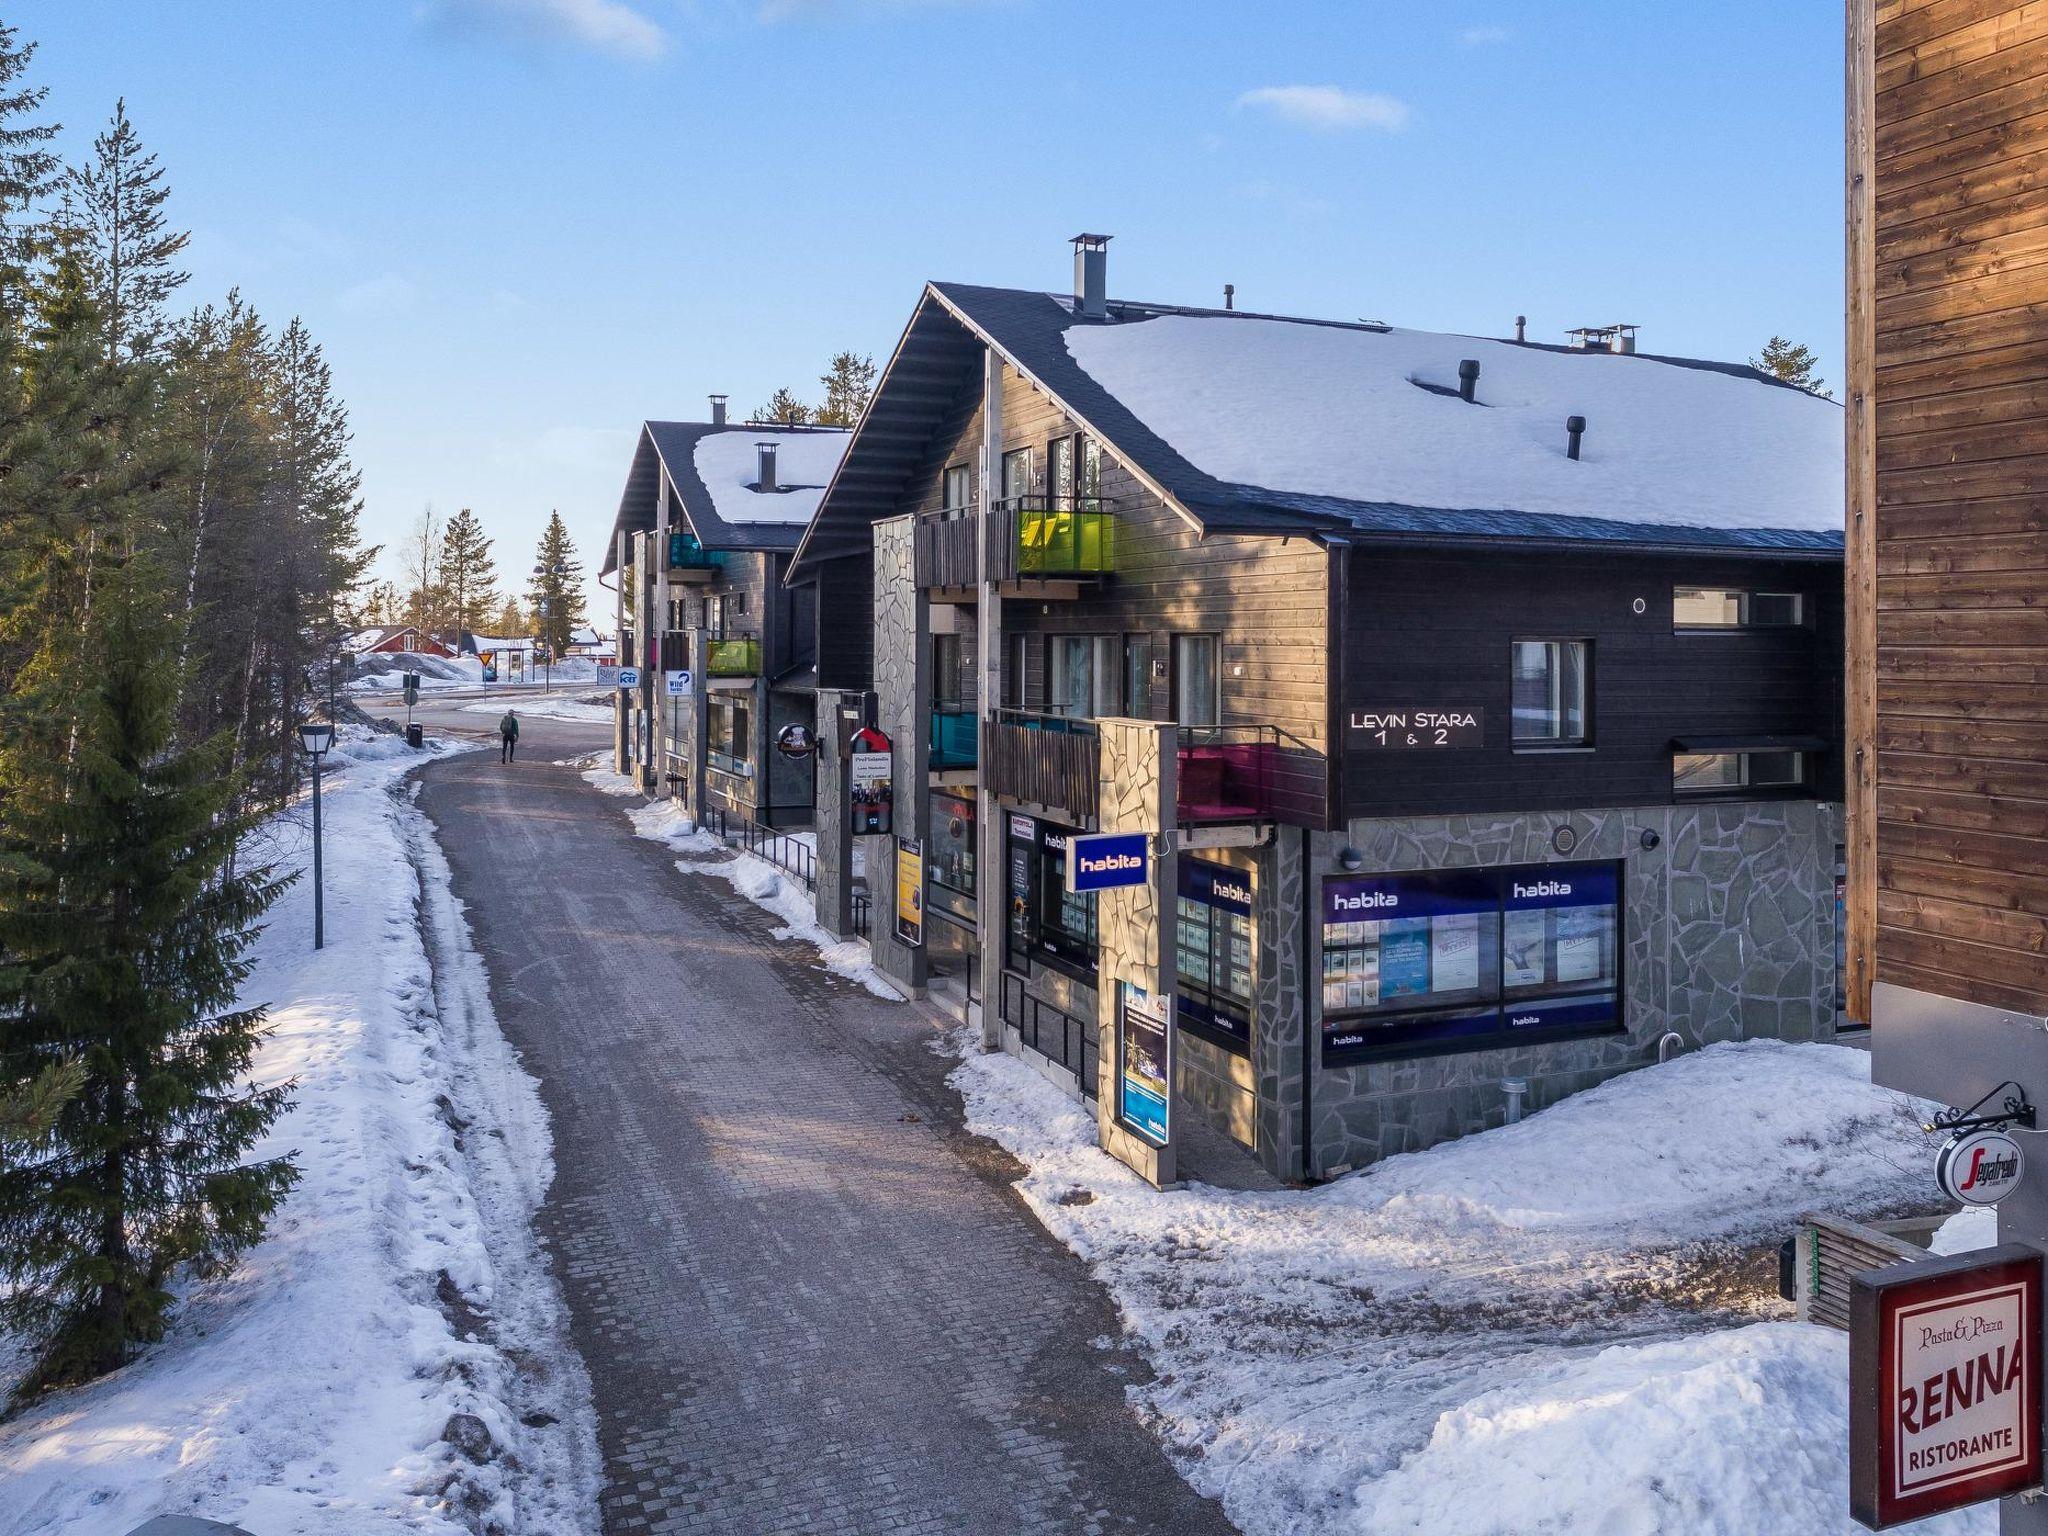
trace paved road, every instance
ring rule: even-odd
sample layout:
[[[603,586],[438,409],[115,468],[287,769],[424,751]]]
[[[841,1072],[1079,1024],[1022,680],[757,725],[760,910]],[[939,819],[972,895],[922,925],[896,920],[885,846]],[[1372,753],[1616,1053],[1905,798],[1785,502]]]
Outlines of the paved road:
[[[481,753],[429,765],[420,802],[438,826],[487,963],[500,1020],[540,1081],[555,1130],[557,1176],[542,1218],[594,1384],[608,1478],[602,1507],[607,1532],[1224,1533],[1231,1528],[1213,1505],[1193,1496],[1131,1413],[1122,1390],[1140,1368],[1135,1353],[1093,1343],[1118,1332],[1111,1305],[1075,1259],[1043,1233],[1009,1188],[1017,1170],[997,1149],[964,1134],[924,1017],[829,976],[770,939],[770,920],[719,882],[678,874],[661,847],[633,837],[619,809],[538,752],[507,768]]]
[[[609,747],[613,736],[612,727],[601,721],[560,721],[535,712],[561,700],[596,698],[598,690],[587,688],[566,694],[558,689],[546,696],[538,689],[491,689],[489,712],[474,712],[468,707],[484,701],[483,690],[424,695],[411,714],[432,735],[471,735],[496,743],[497,721],[505,708],[512,708],[520,718],[519,756],[533,761],[555,761]],[[408,716],[403,702],[377,695],[355,695],[353,701],[373,716],[402,727]]]

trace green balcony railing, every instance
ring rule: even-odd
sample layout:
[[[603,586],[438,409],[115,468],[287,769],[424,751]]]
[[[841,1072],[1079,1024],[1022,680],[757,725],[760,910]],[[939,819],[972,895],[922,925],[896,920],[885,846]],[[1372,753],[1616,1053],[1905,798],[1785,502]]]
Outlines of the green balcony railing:
[[[755,677],[761,672],[761,644],[758,636],[725,637],[707,640],[705,674],[714,677]]]
[[[694,536],[685,531],[673,531],[668,535],[667,556],[667,567],[672,570],[692,570],[713,571],[723,568],[726,562],[725,551],[707,551]]]
[[[938,703],[931,707],[928,764],[931,770],[950,770],[976,767],[978,759],[978,720],[973,705]]]
[[[1110,503],[1101,497],[1046,498],[1025,496],[998,505],[1013,518],[1017,571],[1020,576],[1049,577],[1107,575],[1114,571],[1116,513]]]

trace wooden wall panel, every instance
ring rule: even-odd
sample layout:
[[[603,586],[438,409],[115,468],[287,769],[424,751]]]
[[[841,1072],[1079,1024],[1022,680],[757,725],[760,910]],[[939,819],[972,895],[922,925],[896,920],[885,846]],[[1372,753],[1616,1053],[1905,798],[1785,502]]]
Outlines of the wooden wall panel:
[[[1868,796],[1851,793],[1852,997],[1859,974],[1993,1006],[2048,1013],[2048,6],[2034,0],[1849,0],[1849,92],[1851,755],[1875,765]],[[1870,536],[1858,546],[1858,511],[1867,511]],[[1862,454],[1853,435],[1860,420],[1870,429]],[[1854,701],[1867,692],[1868,716],[1859,723]]]

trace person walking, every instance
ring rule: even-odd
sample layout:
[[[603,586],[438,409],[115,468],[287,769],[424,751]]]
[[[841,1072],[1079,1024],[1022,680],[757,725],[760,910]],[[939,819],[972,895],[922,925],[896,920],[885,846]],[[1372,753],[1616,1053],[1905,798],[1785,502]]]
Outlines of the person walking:
[[[519,724],[514,712],[509,708],[498,723],[501,740],[501,763],[509,763],[514,761],[519,728]]]

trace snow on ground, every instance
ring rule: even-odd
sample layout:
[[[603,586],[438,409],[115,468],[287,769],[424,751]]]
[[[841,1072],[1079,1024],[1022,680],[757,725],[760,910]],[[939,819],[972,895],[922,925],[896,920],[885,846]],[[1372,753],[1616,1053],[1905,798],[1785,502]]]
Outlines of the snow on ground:
[[[845,452],[851,434],[837,431],[778,431],[751,426],[724,432],[707,433],[698,439],[693,454],[694,467],[709,492],[717,515],[730,524],[763,523],[802,525],[810,523]],[[759,492],[758,442],[777,442],[777,482],[785,489],[768,495]]]
[[[574,698],[544,695],[538,698],[522,698],[513,700],[487,699],[461,706],[463,713],[497,715],[509,708],[519,716],[574,721],[615,721],[616,709],[608,704],[598,704]]]
[[[781,920],[774,938],[812,945],[825,969],[860,984],[877,997],[899,1002],[903,995],[875,969],[869,944],[860,938],[837,940],[816,921],[813,899],[798,880],[767,860],[733,850],[710,833],[697,829],[690,817],[671,799],[660,799],[626,808],[637,836],[662,843],[679,853],[701,856],[677,859],[675,867],[684,872],[726,880],[739,894]],[[601,765],[585,769],[583,777],[603,794],[620,797],[640,795],[640,787],[630,778]]]
[[[1798,390],[1642,356],[1565,352],[1486,339],[1397,329],[1386,332],[1247,317],[1169,315],[1120,324],[1071,326],[1064,339],[1076,362],[1189,461],[1220,480],[1291,492],[1431,508],[1516,510],[1679,526],[1779,528],[1842,531],[1842,407]],[[1461,359],[1480,362],[1476,407],[1456,398]],[[1581,460],[1566,457],[1565,420],[1572,414],[1587,418]]]
[[[547,1535],[595,1531],[598,1462],[588,1384],[566,1335],[566,1312],[529,1225],[553,1174],[548,1126],[536,1090],[496,1026],[480,962],[431,833],[399,780],[421,758],[397,737],[344,726],[324,784],[327,947],[311,950],[311,888],[303,879],[271,910],[244,1000],[269,1004],[272,1035],[255,1064],[259,1081],[296,1080],[292,1106],[255,1155],[294,1150],[303,1176],[262,1241],[223,1279],[185,1284],[171,1335],[117,1373],[86,1387],[48,1397],[0,1426],[0,1532],[7,1536],[114,1536],[161,1512],[236,1521],[262,1536],[467,1532],[488,1526]],[[299,867],[309,855],[304,804],[269,824],[258,856]],[[441,1437],[453,1414],[475,1415],[502,1450],[473,1463]]]
[[[1930,1248],[1937,1255],[1953,1255],[1993,1246],[1998,1242],[1995,1208],[1987,1206],[1969,1206],[1961,1209],[1947,1219],[1934,1234]]]
[[[1793,1322],[1743,1265],[1813,1208],[1866,1217],[1906,1206],[1926,1184],[1925,1107],[1869,1084],[1867,1055],[1845,1048],[1760,1041],[1714,1047],[1583,1092],[1521,1123],[1387,1161],[1309,1192],[1153,1191],[1096,1147],[1093,1115],[1012,1056],[980,1053],[964,1033],[955,1075],[972,1129],[995,1139],[1029,1166],[1019,1188],[1046,1226],[1095,1268],[1157,1376],[1132,1393],[1191,1481],[1248,1532],[1517,1536],[1580,1530],[1611,1536],[1847,1536],[1846,1341],[1830,1331]],[[1925,1527],[1946,1536],[1996,1527],[1981,1511]]]
[[[402,688],[404,674],[411,672],[420,675],[422,692],[478,686],[482,680],[482,663],[475,655],[450,658],[423,654],[373,653],[355,658],[352,664],[354,673],[344,685],[345,691],[355,693],[396,692]]]

